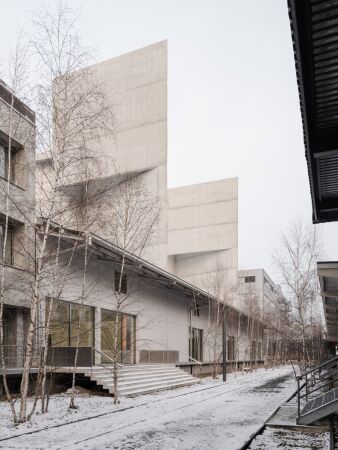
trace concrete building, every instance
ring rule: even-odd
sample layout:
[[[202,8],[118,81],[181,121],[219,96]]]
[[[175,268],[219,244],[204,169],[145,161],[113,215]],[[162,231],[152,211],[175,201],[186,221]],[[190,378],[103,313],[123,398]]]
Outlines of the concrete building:
[[[207,289],[207,279],[219,267],[232,285],[236,283],[238,260],[238,183],[237,178],[216,181],[172,189],[167,189],[167,42],[163,41],[95,65],[90,68],[93,75],[98,82],[108,104],[113,105],[114,123],[114,133],[107,133],[92,150],[96,157],[93,181],[99,184],[105,183],[105,190],[103,198],[108,200],[106,210],[114,214],[114,197],[116,190],[116,185],[131,177],[138,178],[150,197],[157,201],[160,208],[159,220],[151,241],[142,254],[145,259],[203,289]],[[79,192],[73,187],[81,184],[81,169],[77,170],[73,168],[67,176],[69,201],[73,203]],[[93,226],[91,230],[110,240],[114,241],[109,225],[105,227],[101,224],[97,229]],[[49,159],[38,159],[39,179],[48,165]],[[77,224],[68,223],[71,228],[82,228],[77,219]]]
[[[223,274],[225,279],[234,284],[237,276],[238,260],[238,182],[237,178],[216,181],[171,189],[168,192],[168,245],[169,267],[173,273],[195,285],[208,290],[208,281],[219,269]]]
[[[264,269],[253,269],[251,270],[242,270],[238,271],[238,286],[239,286],[237,294],[238,301],[237,306],[244,311],[248,311],[248,302],[254,302],[259,309],[262,316],[263,317],[272,312],[284,297],[281,288],[278,284],[274,283]]]
[[[45,263],[47,274],[54,273],[43,286],[44,306],[41,317],[52,310],[52,324],[48,339],[50,365],[66,368],[74,364],[75,345],[77,330],[81,327],[80,349],[78,365],[83,374],[88,367],[111,361],[113,333],[117,316],[119,324],[119,361],[124,364],[165,362],[179,365],[192,371],[197,366],[210,372],[211,363],[220,364],[225,343],[228,360],[239,364],[245,360],[258,361],[262,358],[261,351],[252,350],[261,348],[262,328],[257,329],[257,335],[247,335],[248,317],[223,299],[216,298],[207,281],[218,274],[233,286],[237,281],[238,247],[238,183],[236,178],[171,189],[167,189],[167,43],[161,42],[98,64],[89,69],[101,87],[106,101],[114,104],[115,132],[102,135],[98,143],[93,142],[92,153],[96,155],[95,162],[87,172],[73,164],[68,171],[66,163],[62,182],[56,189],[66,216],[57,215],[62,221],[52,225],[48,240],[48,259]],[[111,225],[119,211],[115,210],[119,203],[121,190],[132,179],[146,191],[149,198],[160,206],[160,212],[151,241],[141,256],[119,246]],[[47,191],[45,180],[53,179],[52,156],[37,158],[37,198],[40,206]],[[97,196],[97,200],[86,205],[87,213],[96,220],[84,223],[81,213],[81,192],[90,172],[90,185]],[[122,254],[126,259],[126,271],[123,277],[123,308],[116,314],[116,284],[121,268]],[[88,262],[85,289],[83,283],[84,245],[88,245]],[[60,249],[63,256],[58,259],[57,269],[47,266]],[[65,270],[70,274],[59,292],[57,286]],[[224,307],[226,311],[226,344],[222,332]],[[211,311],[221,310],[217,324]],[[134,202],[134,208],[142,208],[144,203]]]
[[[125,285],[123,309],[120,313],[122,318],[120,346],[120,358],[122,363],[151,363],[168,362],[183,366],[196,365],[196,359],[209,369],[215,343],[214,334],[216,326],[209,311],[217,306],[219,300],[195,286],[138,257],[128,255],[126,264],[128,268],[124,280]],[[116,278],[119,274],[123,252],[112,243],[96,235],[91,235],[89,242],[89,262],[87,272],[88,293],[82,306],[86,319],[82,320],[81,347],[83,347],[82,362],[84,366],[102,362],[102,358],[106,362],[112,351],[112,329],[111,324],[115,309]],[[55,347],[54,351],[55,364],[61,364],[66,354],[74,355],[74,348],[72,334],[76,335],[76,320],[73,324],[67,311],[70,304],[75,309],[79,307],[81,297],[84,251],[80,247],[71,263],[70,276],[67,280],[61,298],[54,303],[56,311],[50,339],[51,345]],[[237,361],[243,361],[246,357],[246,328],[245,315],[231,305],[225,305],[228,318],[226,333],[229,338],[237,338],[238,330],[238,317],[242,314]],[[222,347],[222,321],[217,324],[218,334],[216,345],[217,361],[221,363]],[[67,238],[62,251],[79,241],[78,233],[67,230]],[[54,288],[51,284],[44,296],[50,299]],[[57,236],[49,241],[50,249],[53,250]],[[68,257],[64,257],[63,265],[69,264]],[[228,354],[228,360],[234,360],[234,355]],[[97,349],[98,353],[92,354],[92,347]]]
[[[35,214],[35,115],[28,107],[12,94],[11,90],[0,80],[0,247],[1,271],[4,265],[5,276],[4,293],[4,334],[5,354],[12,364],[20,363],[29,317],[28,307],[31,296],[31,277],[34,272]],[[5,261],[2,261],[5,238],[6,216],[8,216],[8,228],[5,249]],[[8,198],[8,210],[6,206],[6,198]]]

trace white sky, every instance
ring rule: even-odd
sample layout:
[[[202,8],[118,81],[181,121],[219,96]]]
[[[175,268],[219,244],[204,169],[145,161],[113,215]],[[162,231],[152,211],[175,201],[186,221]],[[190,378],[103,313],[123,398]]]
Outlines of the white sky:
[[[81,29],[85,43],[97,48],[97,62],[168,38],[169,60],[168,182],[170,187],[239,176],[239,268],[264,268],[273,276],[271,250],[279,244],[280,233],[297,216],[311,221],[311,204],[303,141],[293,55],[286,0],[208,0],[68,0],[68,5],[82,9]],[[4,62],[21,24],[29,24],[30,11],[43,4],[53,4],[53,0],[10,0],[1,4],[1,16],[7,19],[1,21],[0,61]],[[338,260],[338,223],[321,225],[326,252],[326,259]]]

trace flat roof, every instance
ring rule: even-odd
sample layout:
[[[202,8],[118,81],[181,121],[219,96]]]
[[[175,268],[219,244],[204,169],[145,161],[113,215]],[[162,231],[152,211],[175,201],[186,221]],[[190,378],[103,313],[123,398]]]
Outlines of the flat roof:
[[[13,103],[13,108],[18,112],[28,119],[28,120],[34,124],[35,124],[35,113],[23,102],[16,96],[14,94]],[[4,101],[6,104],[10,106],[12,102],[12,92],[10,88],[4,81],[0,79],[0,99]]]

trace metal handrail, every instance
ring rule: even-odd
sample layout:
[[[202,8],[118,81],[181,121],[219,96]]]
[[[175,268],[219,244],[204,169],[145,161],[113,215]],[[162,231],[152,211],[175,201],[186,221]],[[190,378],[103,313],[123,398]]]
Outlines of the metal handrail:
[[[300,398],[308,397],[311,394],[331,384],[332,382],[332,380],[330,380],[330,381],[315,388],[316,389],[309,390],[304,394],[300,395]]]
[[[336,356],[328,360],[321,364],[297,376],[301,379],[305,376],[318,370],[321,369],[334,362],[337,362],[338,364],[338,356]]]
[[[298,417],[300,417],[300,405],[301,399],[305,398],[307,402],[309,396],[315,392],[321,390],[327,386],[332,385],[333,380],[333,376],[337,374],[337,370],[335,366],[338,362],[338,355],[321,364],[297,376],[297,383],[298,387],[297,390],[298,412]],[[323,369],[331,370],[324,374],[324,377],[320,374]],[[300,385],[300,381],[304,379],[305,378],[304,384]],[[305,393],[302,393],[302,391],[305,387]]]

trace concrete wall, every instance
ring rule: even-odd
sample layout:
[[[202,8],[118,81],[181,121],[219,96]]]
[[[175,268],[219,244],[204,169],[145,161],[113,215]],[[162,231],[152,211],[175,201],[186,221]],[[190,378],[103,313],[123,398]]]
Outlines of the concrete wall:
[[[213,274],[217,266],[222,268],[226,277],[234,283],[237,275],[238,253],[238,183],[236,178],[183,187],[167,190],[167,42],[163,41],[108,60],[95,65],[88,69],[98,83],[108,105],[112,106],[114,117],[114,133],[107,133],[102,135],[99,142],[92,144],[94,154],[98,157],[96,169],[93,176],[97,183],[105,184],[103,199],[107,204],[99,213],[93,212],[92,216],[105,219],[106,225],[102,225],[102,221],[93,220],[91,230],[114,242],[113,234],[109,228],[109,214],[114,215],[114,192],[117,184],[122,182],[125,176],[133,175],[141,180],[150,197],[157,200],[160,212],[150,244],[146,246],[142,257],[198,286],[207,289],[205,278]],[[72,212],[77,213],[73,203],[79,197],[77,187],[81,181],[81,170],[77,171],[72,170],[68,177],[69,189],[68,188],[69,201],[72,205]],[[74,215],[65,221],[69,227],[81,228],[81,220]],[[39,162],[40,173],[38,178],[43,179],[43,173],[46,169],[46,162]]]
[[[163,41],[108,60],[91,67],[92,71],[102,87],[107,103],[113,105],[114,121],[114,133],[103,138],[98,151],[103,155],[103,166],[101,170],[105,177],[115,176],[117,172],[139,174],[150,198],[158,199],[161,212],[151,243],[146,250],[147,259],[162,267],[166,267],[167,219],[166,211],[167,207],[167,42]],[[111,238],[108,231],[105,237]]]
[[[176,275],[206,290],[209,276],[215,273],[217,267],[221,267],[224,272],[226,278],[235,282],[237,276],[238,256],[238,178],[229,179],[170,189],[168,193],[168,253],[171,257],[171,265]]]
[[[65,170],[62,188],[62,202],[68,202],[71,206],[72,213],[70,217],[64,214],[62,220],[68,227],[82,229],[86,226],[82,222],[79,190],[84,179],[83,173],[92,178],[91,185],[93,190],[97,188],[103,192],[99,202],[106,202],[97,214],[97,203],[90,206],[91,223],[90,229],[108,239],[113,240],[113,232],[109,228],[109,214],[114,215],[114,189],[128,177],[137,177],[147,193],[150,201],[156,201],[161,212],[155,226],[151,241],[146,249],[145,258],[164,268],[167,264],[167,84],[167,42],[163,41],[153,45],[113,58],[84,69],[84,83],[92,83],[104,98],[105,105],[111,110],[113,117],[110,131],[102,131],[99,137],[90,142],[88,151],[93,160],[86,172],[81,166],[85,163],[80,159],[77,164],[73,161],[69,171]],[[47,177],[52,178],[50,162],[42,158],[38,163],[38,199],[42,199],[41,204],[48,203],[48,199],[43,200],[42,188],[46,189]],[[75,163],[79,166],[77,171]]]
[[[23,306],[29,304],[30,280],[34,267],[35,218],[35,132],[34,113],[21,102],[16,100],[11,122],[11,110],[8,99],[9,90],[1,84],[0,107],[0,138],[5,147],[9,142],[9,134],[12,129],[12,152],[16,152],[15,169],[15,178],[9,187],[9,223],[13,230],[13,266],[6,266],[5,285],[5,303]],[[6,202],[7,180],[0,177],[0,218],[3,224],[6,211]]]

